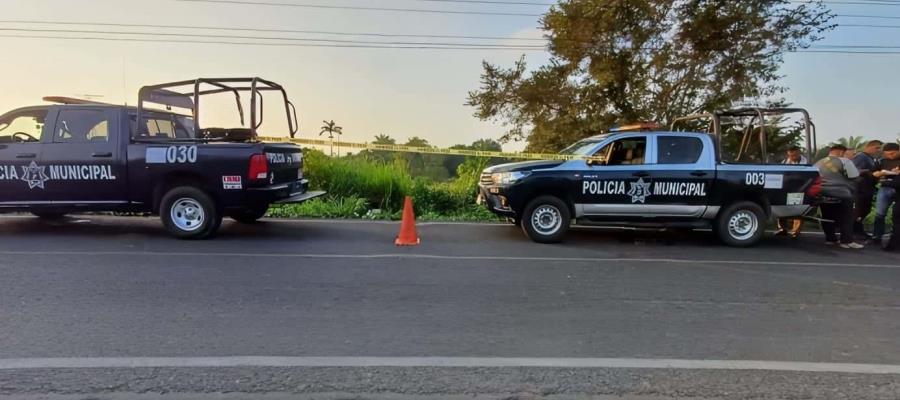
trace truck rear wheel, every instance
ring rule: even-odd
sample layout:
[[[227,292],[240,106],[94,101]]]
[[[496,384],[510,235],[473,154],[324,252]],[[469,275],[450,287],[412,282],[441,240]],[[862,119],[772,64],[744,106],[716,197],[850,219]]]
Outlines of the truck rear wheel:
[[[556,243],[561,241],[568,229],[571,221],[571,217],[568,205],[557,197],[549,196],[541,196],[531,201],[525,208],[521,218],[521,225],[523,230],[529,238],[538,243]]]
[[[255,223],[264,216],[268,210],[268,205],[262,206],[253,207],[237,211],[230,212],[228,216],[232,219],[240,223],[245,224],[251,224]]]
[[[174,236],[180,239],[205,239],[215,234],[221,223],[222,217],[216,208],[215,203],[208,195],[198,188],[187,186],[182,186],[171,189],[163,196],[160,207],[160,217],[167,230]]]
[[[746,201],[742,201],[730,205],[720,212],[715,223],[714,231],[725,244],[736,247],[747,247],[752,246],[759,242],[763,235],[765,230],[765,214],[762,208],[758,204]]]

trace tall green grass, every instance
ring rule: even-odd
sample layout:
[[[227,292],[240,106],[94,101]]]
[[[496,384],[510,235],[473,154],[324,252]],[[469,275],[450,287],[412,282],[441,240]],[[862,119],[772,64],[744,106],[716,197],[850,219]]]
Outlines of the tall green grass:
[[[403,164],[397,163],[386,163],[353,158],[332,158],[319,151],[312,150],[307,152],[305,159],[305,173],[314,188],[327,191],[334,197],[358,197],[366,200],[371,207],[389,210],[395,210],[402,207],[404,197],[409,191],[413,181]]]
[[[327,191],[329,195],[325,198],[290,207],[274,207],[268,215],[276,217],[373,218],[398,218],[405,196],[412,196],[417,214],[421,219],[460,221],[496,220],[495,216],[483,208],[474,204],[480,172],[487,166],[488,159],[470,158],[458,167],[458,178],[445,182],[435,182],[423,177],[413,178],[406,163],[401,159],[389,161],[369,160],[359,157],[330,157],[319,151],[307,149],[305,159],[305,174],[314,189]]]

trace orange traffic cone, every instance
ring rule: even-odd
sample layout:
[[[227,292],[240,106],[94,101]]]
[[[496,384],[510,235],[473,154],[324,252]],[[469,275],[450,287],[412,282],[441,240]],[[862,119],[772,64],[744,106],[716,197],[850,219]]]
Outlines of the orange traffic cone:
[[[417,234],[415,223],[415,214],[414,214],[412,198],[407,196],[405,200],[401,224],[400,232],[395,241],[396,246],[415,246],[419,244],[420,240]]]

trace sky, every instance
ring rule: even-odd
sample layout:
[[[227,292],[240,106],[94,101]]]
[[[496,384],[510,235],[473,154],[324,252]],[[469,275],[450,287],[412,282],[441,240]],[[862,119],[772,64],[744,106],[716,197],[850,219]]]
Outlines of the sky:
[[[402,142],[415,135],[426,139],[432,144],[443,147],[488,138],[498,139],[505,129],[499,124],[480,121],[472,116],[474,110],[464,105],[468,92],[478,88],[483,60],[509,67],[523,53],[532,66],[547,62],[547,53],[504,50],[427,50],[242,46],[215,44],[147,43],[0,37],[0,47],[4,52],[0,66],[0,111],[41,103],[43,95],[73,96],[98,95],[96,101],[133,104],[142,85],[206,77],[259,76],[283,84],[297,107],[301,122],[299,137],[318,138],[322,120],[333,120],[344,129],[343,141],[371,141],[375,134],[387,134]],[[0,19],[7,21],[29,20],[101,23],[155,24],[405,34],[435,34],[532,38],[541,38],[536,17],[415,13],[361,10],[342,10],[155,0],[0,0]],[[817,126],[819,144],[850,135],[895,140],[900,132],[898,113],[900,109],[900,55],[803,54],[787,54],[783,69],[786,100],[809,110]],[[465,4],[415,0],[279,0],[283,3],[505,12],[541,14],[547,6]],[[837,27],[821,44],[854,44],[900,46],[900,29]],[[900,16],[900,6],[830,5],[837,14]],[[0,22],[0,36],[28,34],[3,28],[149,31],[145,28],[39,26]],[[900,20],[839,17],[835,22],[889,25],[900,25]],[[192,32],[206,34],[275,36],[279,34],[218,31]],[[267,98],[266,119],[284,118],[273,113],[274,98]],[[521,150],[523,143],[504,144],[504,150]],[[61,34],[31,33],[35,35],[98,36],[93,34]],[[268,134],[284,135],[279,127]],[[156,30],[176,34],[188,31]],[[461,41],[457,39],[432,39],[436,41]]]

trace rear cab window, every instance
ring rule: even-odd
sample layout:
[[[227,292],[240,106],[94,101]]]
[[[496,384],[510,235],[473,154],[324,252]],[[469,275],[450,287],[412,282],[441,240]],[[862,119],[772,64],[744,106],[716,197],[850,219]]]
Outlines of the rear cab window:
[[[160,140],[183,139],[192,139],[196,138],[193,121],[191,117],[175,114],[163,113],[145,112],[142,116],[142,124],[138,127],[136,114],[130,114],[130,122],[132,137],[143,140]]]
[[[699,138],[687,136],[659,136],[657,139],[657,164],[694,164],[699,161],[703,151],[703,142]]]

